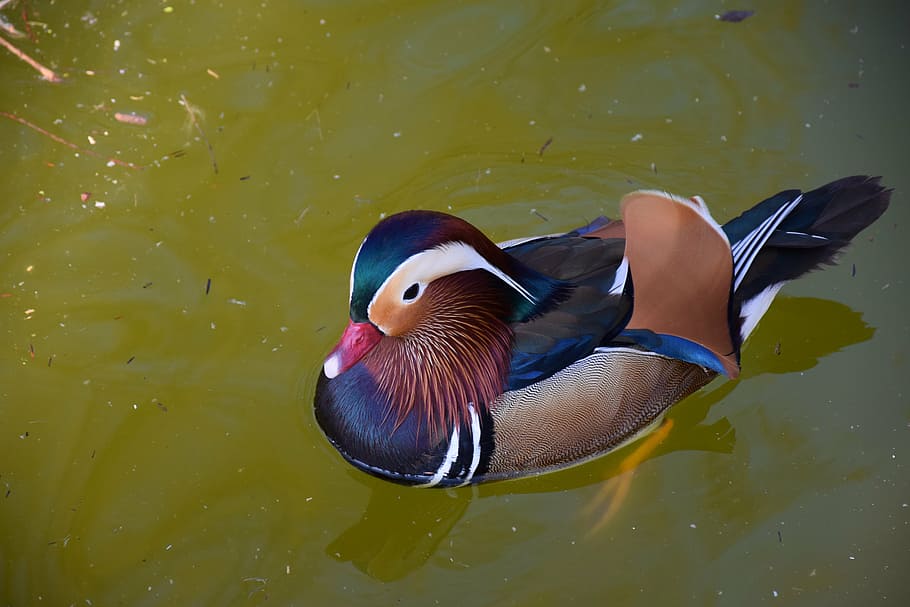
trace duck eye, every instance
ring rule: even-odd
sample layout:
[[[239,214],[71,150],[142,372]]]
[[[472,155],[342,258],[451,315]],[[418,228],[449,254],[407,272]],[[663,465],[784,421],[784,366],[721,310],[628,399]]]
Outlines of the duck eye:
[[[419,286],[416,282],[408,287],[405,291],[402,296],[403,300],[409,302],[414,300],[417,296],[419,292]]]

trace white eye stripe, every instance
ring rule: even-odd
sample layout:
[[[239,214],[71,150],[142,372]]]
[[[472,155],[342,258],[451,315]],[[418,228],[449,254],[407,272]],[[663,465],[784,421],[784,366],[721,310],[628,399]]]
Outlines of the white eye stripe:
[[[449,271],[438,273],[433,278],[462,271],[478,269],[483,269],[489,272],[510,286],[531,303],[537,303],[536,298],[518,282],[498,268],[491,264],[471,246],[462,242],[454,242],[444,244],[425,252],[432,254],[437,258],[442,258],[446,260],[438,263],[440,268],[448,266]]]
[[[355,270],[360,253],[366,241],[366,238],[364,238],[355,254],[351,269],[349,287],[349,304],[351,303],[353,294]]]
[[[471,246],[462,242],[451,242],[414,254],[396,267],[377,290],[367,308],[368,315],[374,303],[380,299],[390,284],[404,277],[408,278],[404,283],[409,286],[415,283],[425,285],[440,277],[463,271],[478,269],[486,270],[507,284],[531,303],[537,303],[536,298],[525,288],[513,278],[491,264]]]

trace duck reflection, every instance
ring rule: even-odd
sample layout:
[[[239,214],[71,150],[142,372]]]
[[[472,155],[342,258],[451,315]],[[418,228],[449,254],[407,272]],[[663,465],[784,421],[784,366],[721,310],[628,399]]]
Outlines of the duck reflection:
[[[571,490],[611,480],[624,472],[620,464],[637,446],[633,443],[593,462],[556,473],[509,482],[455,489],[420,491],[387,483],[376,482],[361,518],[326,546],[326,553],[337,560],[350,562],[367,575],[382,582],[399,579],[423,566],[433,555],[464,514],[472,500],[494,495],[540,493]],[[757,336],[761,343],[746,347],[741,380],[768,373],[779,374],[804,371],[813,368],[823,357],[871,338],[875,331],[865,323],[859,313],[840,303],[814,298],[780,296],[763,320]],[[710,408],[724,399],[739,385],[739,381],[728,381],[700,391],[670,410],[674,429],[646,456],[645,460],[678,451],[698,451],[732,453],[736,442],[735,428],[725,416],[705,424]],[[838,331],[825,329],[834,326]]]
[[[473,494],[471,488],[420,491],[427,495],[413,499],[407,494],[418,490],[384,483],[374,489],[360,519],[329,544],[326,549],[327,554],[341,561],[349,561],[362,572],[380,581],[393,581],[421,567],[433,554],[465,512]]]

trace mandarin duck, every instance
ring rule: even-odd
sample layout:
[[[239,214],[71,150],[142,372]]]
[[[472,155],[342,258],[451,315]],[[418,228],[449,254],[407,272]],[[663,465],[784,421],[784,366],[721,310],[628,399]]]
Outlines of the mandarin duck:
[[[620,203],[621,221],[602,218],[568,233],[518,239],[496,245],[467,221],[444,213],[420,210],[402,212],[382,219],[360,244],[350,272],[349,325],[325,360],[315,391],[315,418],[333,446],[354,466],[375,476],[410,485],[446,487],[539,474],[587,461],[621,446],[654,425],[671,406],[720,375],[736,378],[740,370],[740,349],[784,283],[833,261],[838,252],[886,210],[892,193],[875,178],[854,175],[810,191],[788,190],[774,195],[721,226],[712,217],[701,197],[683,198],[659,191],[643,190],[626,195]]]

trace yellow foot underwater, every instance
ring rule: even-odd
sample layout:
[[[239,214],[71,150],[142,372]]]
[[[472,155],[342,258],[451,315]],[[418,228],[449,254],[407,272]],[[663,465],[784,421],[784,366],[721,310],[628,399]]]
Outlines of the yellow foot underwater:
[[[636,468],[653,453],[668,435],[674,423],[672,419],[666,419],[655,431],[644,439],[634,450],[630,455],[623,459],[618,468],[618,474],[607,480],[593,500],[586,506],[585,510],[588,515],[602,511],[599,518],[589,531],[589,535],[596,533],[617,513],[628,494]]]

